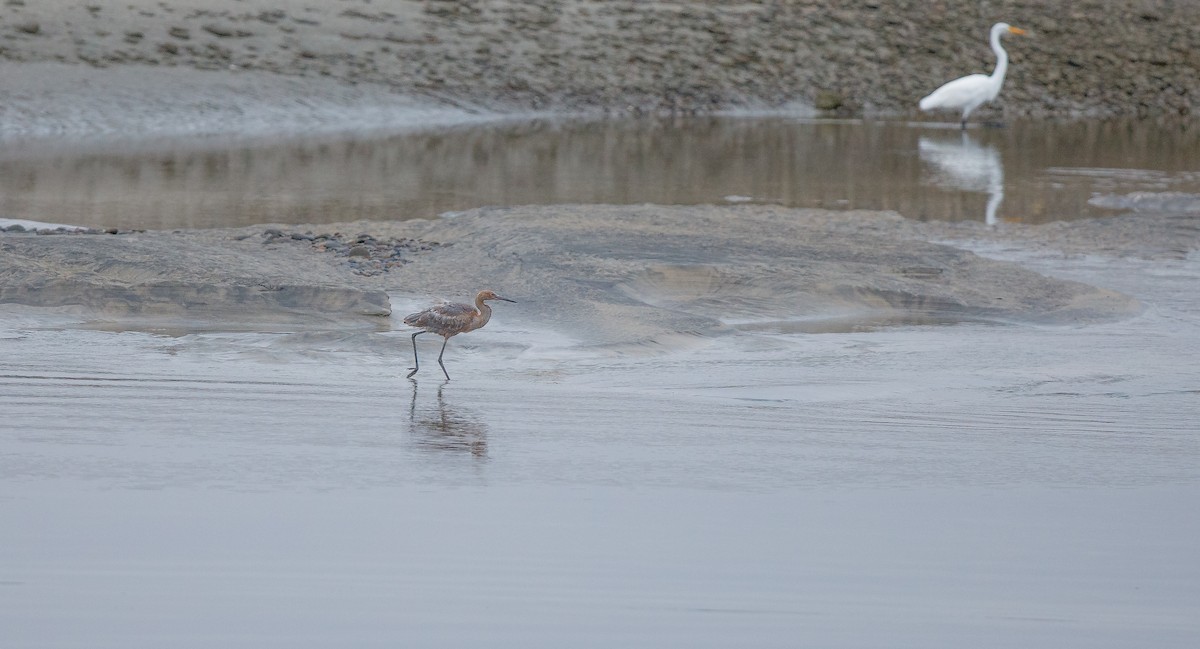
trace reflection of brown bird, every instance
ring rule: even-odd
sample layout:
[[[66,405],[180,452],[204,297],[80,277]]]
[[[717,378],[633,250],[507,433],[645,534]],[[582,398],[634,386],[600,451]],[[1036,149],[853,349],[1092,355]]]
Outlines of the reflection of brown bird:
[[[412,402],[410,406],[410,431],[418,448],[428,451],[467,451],[473,456],[486,458],[488,449],[487,426],[472,414],[465,414],[447,405],[444,396],[445,382],[437,388],[436,412],[425,408],[418,417],[417,402],[417,386],[414,380]]]
[[[442,361],[442,356],[449,338],[457,334],[473,331],[486,325],[491,316],[492,310],[485,302],[489,300],[515,301],[499,296],[491,290],[483,290],[478,293],[473,306],[468,304],[445,302],[422,311],[406,316],[403,321],[407,325],[421,329],[412,335],[414,354],[414,367],[406,377],[410,378],[420,369],[415,339],[419,335],[426,332],[434,333],[444,337],[443,345],[438,357],[438,361],[448,381],[449,376]]]

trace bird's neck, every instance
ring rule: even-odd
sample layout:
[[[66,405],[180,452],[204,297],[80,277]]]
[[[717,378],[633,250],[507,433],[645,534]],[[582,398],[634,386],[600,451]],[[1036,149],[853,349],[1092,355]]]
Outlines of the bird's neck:
[[[991,47],[997,58],[996,66],[991,76],[991,78],[998,87],[1003,82],[1008,66],[1008,56],[1006,51],[1002,46],[1000,41],[1001,37],[1001,30],[995,30],[991,35]]]
[[[475,306],[477,313],[476,320],[482,323],[486,323],[490,318],[492,311],[490,307],[484,301],[481,297],[477,297],[475,301]]]

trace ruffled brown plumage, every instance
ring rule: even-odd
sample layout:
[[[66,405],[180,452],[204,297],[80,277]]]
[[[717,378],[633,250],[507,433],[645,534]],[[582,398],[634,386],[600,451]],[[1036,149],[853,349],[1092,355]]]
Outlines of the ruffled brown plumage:
[[[416,345],[416,336],[428,332],[440,335],[445,338],[438,361],[448,381],[450,378],[442,361],[442,355],[449,337],[483,327],[490,319],[492,312],[486,301],[495,300],[516,302],[510,299],[501,297],[491,290],[483,290],[478,293],[473,305],[461,303],[444,302],[419,312],[408,315],[403,320],[405,324],[421,329],[412,335],[414,354],[414,367],[407,376],[411,378],[419,369]]]

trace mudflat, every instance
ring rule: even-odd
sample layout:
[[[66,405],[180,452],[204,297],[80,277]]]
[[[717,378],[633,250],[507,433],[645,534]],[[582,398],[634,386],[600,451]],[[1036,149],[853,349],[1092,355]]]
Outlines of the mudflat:
[[[1141,308],[1136,300],[1113,291],[1049,277],[947,245],[928,243],[931,238],[976,230],[980,236],[995,236],[986,226],[914,225],[894,214],[796,210],[764,206],[634,206],[564,205],[543,207],[483,208],[441,219],[164,232],[43,234],[10,232],[0,235],[0,301],[45,307],[84,306],[102,321],[147,316],[207,318],[231,323],[261,316],[311,312],[346,317],[388,315],[387,293],[453,295],[464,287],[503,286],[506,291],[538,296],[549,322],[571,335],[611,343],[718,330],[727,319],[819,321],[865,313],[917,314],[950,320],[1079,324],[1129,317]],[[1187,253],[1196,243],[1195,218],[1184,215],[1124,224],[1114,237],[1110,221],[1076,222],[1069,228],[1033,228],[1043,240],[1047,232],[1088,242],[1100,251],[1115,241],[1142,254]]]
[[[130,67],[146,71],[148,88],[162,85],[170,69],[195,69],[288,75],[312,84],[317,97],[328,80],[382,88],[463,106],[507,110],[584,110],[602,112],[708,112],[715,109],[802,106],[841,115],[915,115],[917,100],[942,82],[973,72],[990,72],[995,60],[986,42],[990,25],[1003,20],[1030,32],[1009,42],[1012,65],[1003,94],[980,117],[1027,115],[1048,117],[1189,116],[1200,96],[1200,37],[1194,28],[1197,2],[1154,3],[1120,0],[1062,6],[1027,0],[1005,0],[967,9],[926,2],[650,2],[555,0],[512,2],[365,0],[317,3],[294,0],[130,0],[116,4],[71,0],[17,0],[0,6],[0,57],[11,62],[76,64],[94,70]],[[27,92],[5,67],[6,100],[21,99]]]

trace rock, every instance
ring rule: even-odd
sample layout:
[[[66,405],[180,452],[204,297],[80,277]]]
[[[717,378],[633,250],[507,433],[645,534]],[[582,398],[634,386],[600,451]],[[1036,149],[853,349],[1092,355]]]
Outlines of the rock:
[[[200,27],[205,31],[216,36],[223,38],[228,38],[237,37],[241,38],[253,36],[253,32],[243,30],[221,23],[209,23]]]
[[[828,91],[819,91],[814,99],[814,107],[819,110],[826,111],[835,111],[843,105],[844,99],[840,94]]]
[[[201,28],[205,31],[219,37],[231,37],[235,33],[233,29],[224,25],[210,23],[202,26]]]

